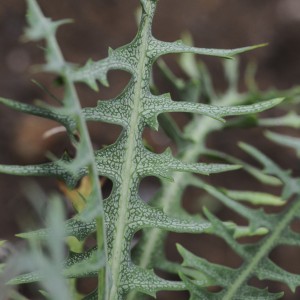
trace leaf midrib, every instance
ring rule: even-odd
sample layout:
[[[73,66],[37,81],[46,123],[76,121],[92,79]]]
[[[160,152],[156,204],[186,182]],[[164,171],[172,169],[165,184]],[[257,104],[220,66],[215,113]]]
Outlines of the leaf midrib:
[[[134,158],[136,154],[137,142],[135,138],[138,134],[138,129],[140,110],[141,108],[140,101],[142,93],[142,85],[144,72],[147,58],[146,55],[148,44],[148,28],[150,24],[150,19],[148,16],[142,34],[142,42],[139,49],[140,58],[138,64],[136,73],[137,75],[133,97],[132,112],[128,128],[128,137],[126,145],[126,151],[124,157],[124,163],[121,174],[122,182],[119,193],[122,198],[119,202],[118,217],[116,225],[116,236],[113,243],[112,264],[111,268],[113,277],[115,281],[113,285],[110,297],[111,300],[117,299],[120,276],[123,244],[128,221],[130,194],[131,194],[130,187],[132,186],[134,174],[136,171],[136,167],[134,162]]]

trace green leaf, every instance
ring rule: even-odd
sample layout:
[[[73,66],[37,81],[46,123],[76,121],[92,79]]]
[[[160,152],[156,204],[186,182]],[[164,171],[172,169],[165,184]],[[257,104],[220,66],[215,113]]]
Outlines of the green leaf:
[[[194,255],[180,246],[177,247],[184,260],[183,266],[192,268],[214,280],[214,284],[223,288],[219,295],[223,299],[238,299],[246,297],[244,293],[248,293],[248,297],[255,295],[255,291],[252,291],[253,287],[248,286],[247,280],[253,276],[263,280],[267,279],[285,282],[294,293],[296,287],[300,285],[300,275],[293,274],[284,270],[269,259],[268,256],[272,249],[273,249],[282,242],[280,238],[285,236],[287,230],[291,222],[295,217],[300,205],[299,197],[285,209],[285,211],[271,218],[267,218],[271,224],[268,227],[270,231],[264,239],[254,244],[240,244],[235,241],[231,231],[228,230],[225,225],[207,210],[204,211],[214,228],[214,234],[224,239],[227,243],[244,261],[240,268],[234,269],[211,263]],[[194,285],[190,286],[192,297],[196,292],[196,295],[206,295],[207,299],[212,299],[213,293],[209,293],[200,287],[196,288]],[[260,291],[256,289],[259,294],[265,291]],[[273,296],[266,294],[265,297]]]
[[[292,137],[286,135],[274,133],[272,132],[266,132],[266,135],[269,139],[278,144],[292,148],[296,150],[298,157],[300,157],[300,138]],[[300,120],[300,117],[299,118]]]
[[[283,199],[287,199],[294,194],[299,194],[299,187],[300,179],[298,178],[292,178],[289,171],[282,170],[280,167],[265,155],[257,149],[247,144],[243,143],[239,143],[240,148],[241,148],[261,163],[264,167],[265,172],[268,174],[274,175],[278,177],[284,184],[284,188],[282,194]]]
[[[85,239],[90,233],[95,232],[96,228],[96,226],[95,222],[88,223],[81,221],[76,218],[73,218],[66,221],[65,225],[65,229],[66,235],[70,236],[74,236],[79,240],[81,241]],[[16,236],[27,239],[46,239],[48,235],[49,230],[47,229],[39,229],[41,230],[32,231],[30,232],[17,234]]]
[[[279,186],[283,184],[282,183],[277,177],[269,175],[264,172],[261,172],[261,170],[239,159],[225,153],[218,151],[209,149],[205,149],[203,152],[204,154],[218,158],[223,159],[228,162],[235,164],[237,164],[243,166],[243,169],[256,179],[264,184],[275,186]]]
[[[300,128],[300,117],[296,112],[292,111],[291,111],[286,114],[280,117],[268,118],[262,118],[258,120],[258,123],[262,126],[271,127],[286,126],[294,128]]]
[[[173,53],[191,53],[203,55],[214,56],[224,58],[233,58],[233,56],[256,49],[262,47],[264,47],[268,44],[262,44],[251,46],[234,49],[227,49],[229,50],[221,49],[216,49],[198,48],[186,45],[181,41],[174,42],[172,43],[164,42],[160,42],[156,41],[157,45],[160,49],[160,51],[161,55]]]
[[[284,202],[281,198],[272,194],[265,193],[252,191],[241,191],[225,190],[225,194],[234,200],[239,201],[243,201],[248,202],[255,205],[265,205],[280,206],[285,204],[285,200]]]

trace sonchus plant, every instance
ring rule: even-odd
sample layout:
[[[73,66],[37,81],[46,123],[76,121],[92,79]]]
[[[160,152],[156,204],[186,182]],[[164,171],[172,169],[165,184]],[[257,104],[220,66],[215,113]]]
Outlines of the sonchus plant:
[[[64,230],[65,234],[82,241],[96,232],[97,246],[81,252],[71,251],[63,266],[63,273],[67,278],[98,277],[98,288],[84,299],[103,299],[116,300],[125,299],[129,292],[136,291],[153,296],[160,290],[181,290],[190,289],[191,282],[182,274],[183,281],[170,281],[160,278],[151,270],[135,264],[131,259],[131,247],[134,234],[141,229],[153,228],[176,232],[195,233],[210,232],[214,230],[216,221],[207,213],[209,220],[188,218],[170,214],[166,211],[149,205],[140,198],[138,191],[141,180],[146,177],[153,176],[169,181],[179,172],[199,173],[205,175],[234,170],[241,166],[235,165],[198,163],[193,159],[182,160],[173,156],[170,149],[158,155],[144,146],[142,135],[145,128],[149,127],[155,130],[159,128],[158,115],[168,112],[186,112],[207,116],[217,122],[224,122],[223,117],[238,115],[257,113],[270,108],[281,102],[282,98],[274,99],[249,105],[227,106],[219,106],[215,103],[207,105],[194,102],[172,101],[170,94],[158,95],[153,94],[150,89],[153,63],[161,56],[172,53],[190,53],[213,56],[230,59],[235,55],[260,47],[262,45],[229,50],[204,49],[189,46],[180,41],[174,42],[165,42],[157,40],[151,32],[153,18],[157,4],[157,0],[141,0],[142,13],[138,31],[132,42],[115,50],[110,49],[108,57],[97,62],[89,61],[84,67],[78,68],[64,59],[56,39],[56,30],[67,21],[52,21],[44,16],[35,0],[28,0],[28,28],[25,36],[32,41],[44,39],[46,43],[45,48],[46,63],[42,67],[43,71],[56,74],[64,86],[64,94],[60,108],[38,103],[34,106],[0,98],[0,103],[22,112],[54,120],[65,127],[70,140],[76,148],[76,154],[74,158],[66,153],[59,159],[41,165],[19,166],[0,165],[0,172],[24,176],[53,176],[64,181],[72,189],[84,176],[88,176],[91,187],[89,195],[82,195],[85,205],[74,217],[66,222]],[[124,70],[131,75],[130,81],[121,93],[114,99],[98,102],[95,107],[81,107],[75,84],[80,81],[88,84],[94,91],[98,89],[97,81],[107,86],[107,73],[111,70]],[[86,126],[87,121],[112,123],[122,126],[123,130],[115,143],[94,151]],[[43,270],[37,270],[31,273],[21,275],[11,280],[11,285],[45,280]],[[112,193],[103,201],[98,176],[108,177],[113,183]],[[52,232],[47,229],[34,232],[21,234],[21,237],[32,239],[44,239]],[[187,128],[187,136],[197,136],[199,128]],[[194,177],[188,175],[186,179]],[[230,280],[230,273],[226,278]]]

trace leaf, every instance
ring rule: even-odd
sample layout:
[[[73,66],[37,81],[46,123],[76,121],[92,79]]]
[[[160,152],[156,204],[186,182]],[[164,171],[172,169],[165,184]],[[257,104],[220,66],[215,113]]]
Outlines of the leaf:
[[[282,126],[286,126],[294,128],[300,128],[300,119],[299,115],[294,112],[295,111],[291,111],[286,114],[280,117],[268,118],[263,118],[258,120],[258,122],[261,126],[274,127]]]
[[[75,217],[65,222],[65,229],[66,235],[75,237],[80,241],[84,240],[87,236],[96,230],[96,226],[95,222],[87,223],[84,222]],[[48,229],[39,229],[41,230],[32,231],[30,232],[17,234],[16,236],[27,239],[46,239],[48,235]]]
[[[181,40],[176,42],[170,43],[164,42],[156,43],[159,45],[157,46],[161,48],[161,55],[173,53],[191,53],[198,54],[202,55],[215,56],[223,58],[233,58],[233,56],[262,47],[266,46],[268,44],[262,44],[234,49],[230,49],[226,50],[222,49],[209,49],[192,47],[184,44]]]
[[[300,157],[300,139],[298,138],[288,136],[280,134],[270,132],[266,132],[266,134],[267,138],[268,138],[274,142],[281,145],[287,146],[296,150],[298,157]],[[300,120],[300,117],[299,118]]]
[[[279,197],[272,194],[258,192],[250,191],[239,191],[225,190],[225,194],[231,198],[237,201],[245,201],[255,205],[265,205],[280,206],[285,204],[285,201],[284,201]]]
[[[283,295],[283,293],[269,293],[266,289],[264,290],[259,290],[253,287],[249,287],[247,288],[242,289],[238,295],[230,299],[235,300],[240,300],[244,299],[255,300],[273,300],[280,299]],[[222,292],[211,294],[207,291],[201,288],[187,277],[182,274],[181,273],[181,277],[185,283],[189,290],[191,294],[190,300],[196,300],[200,299],[207,300],[223,300],[224,292]]]
[[[298,178],[294,178],[290,177],[289,171],[283,170],[275,163],[265,155],[257,149],[252,146],[249,145],[244,143],[239,143],[239,146],[245,151],[252,156],[261,163],[264,167],[265,172],[268,174],[277,176],[284,184],[284,188],[282,194],[283,199],[287,199],[294,194],[299,194],[299,185],[300,179]]]
[[[264,184],[275,186],[279,186],[283,184],[282,183],[277,177],[269,175],[264,172],[261,172],[261,170],[239,159],[222,152],[214,150],[209,149],[205,149],[203,152],[204,154],[223,159],[228,162],[241,165],[245,171]]]
[[[194,285],[190,284],[191,297],[203,295],[208,299],[216,299],[212,297],[220,297],[220,299],[244,299],[248,294],[247,299],[255,295],[262,297],[276,297],[273,299],[278,299],[279,295],[270,295],[265,291],[255,289],[247,284],[247,280],[254,276],[262,280],[265,279],[275,280],[286,283],[293,292],[295,288],[300,285],[300,275],[291,274],[269,260],[268,256],[272,249],[280,244],[280,237],[284,237],[287,228],[295,217],[296,213],[300,206],[300,198],[291,203],[285,211],[271,218],[266,216],[270,223],[268,227],[270,231],[264,239],[254,244],[241,244],[237,243],[229,230],[214,216],[207,210],[205,211],[206,215],[214,227],[214,234],[224,239],[227,243],[238,255],[242,257],[244,261],[240,268],[234,269],[211,263],[190,253],[182,247],[178,245],[178,249],[184,259],[183,266],[192,268],[214,280],[214,285],[220,286],[224,289],[218,294],[210,293]]]

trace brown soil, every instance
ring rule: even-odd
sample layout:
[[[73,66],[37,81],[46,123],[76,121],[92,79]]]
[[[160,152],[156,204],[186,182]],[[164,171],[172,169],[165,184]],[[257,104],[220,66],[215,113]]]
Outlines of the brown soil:
[[[298,0],[187,0],[160,0],[153,31],[157,38],[168,41],[178,40],[184,31],[190,31],[197,46],[212,48],[232,48],[268,42],[269,46],[241,56],[241,70],[250,61],[255,61],[259,67],[257,78],[260,87],[265,90],[274,86],[284,90],[300,83],[300,4]],[[137,0],[120,1],[116,0],[67,0],[61,1],[40,1],[44,12],[53,19],[73,18],[76,23],[63,27],[58,36],[66,58],[70,61],[82,64],[90,57],[95,60],[105,57],[109,46],[114,48],[129,42],[133,37],[136,31],[134,11],[138,4]],[[51,101],[40,89],[29,81],[33,77],[48,87],[54,77],[29,73],[29,65],[42,62],[43,53],[41,49],[32,43],[28,44],[21,43],[20,39],[25,23],[25,1],[12,0],[0,2],[0,95],[6,97],[26,102],[39,98]],[[46,141],[42,138],[45,131],[57,125],[37,118],[29,117],[1,107],[0,114],[0,162],[16,164],[27,163],[37,163],[45,161],[45,153],[49,150],[58,154],[70,146],[64,142],[64,132]],[[35,215],[23,192],[28,182],[23,179],[5,175],[0,175],[1,208],[0,213],[0,239],[13,239],[13,234],[17,233],[24,224],[23,220]],[[227,132],[223,135],[215,134],[210,138],[211,144],[224,150],[236,152],[235,142],[244,138],[250,142],[256,140],[256,144],[285,166],[294,167],[294,156],[290,152],[283,156],[281,147],[276,151],[262,139],[261,130],[254,129],[249,131],[236,131]],[[210,253],[208,258],[214,261],[226,262],[235,267],[235,257],[223,242],[212,238],[204,239],[200,247],[198,237],[171,235],[169,240],[168,255],[174,259],[179,259],[174,251],[174,241],[181,243],[199,253]],[[90,131],[96,146],[110,144],[117,138],[120,128],[114,126],[91,124]],[[99,98],[105,99],[117,95],[129,79],[128,75],[121,72],[116,72],[109,75],[111,88],[102,88]],[[214,77],[214,85],[220,89],[224,88],[224,81],[220,60],[213,58],[204,58]],[[83,105],[94,105],[99,96],[80,85],[79,91]],[[299,249],[291,250],[283,265],[296,265],[295,272],[300,273],[299,260]],[[47,190],[57,189],[57,183],[50,179],[35,180]],[[284,300],[296,300],[300,298],[300,291],[293,295],[284,287],[287,292]],[[176,74],[180,75],[180,71],[174,62],[174,58],[166,57]],[[219,214],[224,219],[237,218],[225,210]],[[240,186],[249,186],[247,177],[238,177]],[[282,248],[276,251],[278,261],[283,261]],[[157,80],[162,89],[167,89],[164,82],[159,76]],[[169,294],[161,293],[158,299],[171,299]],[[272,289],[276,292],[280,286],[270,283]],[[61,97],[61,91],[57,90],[56,96]]]

